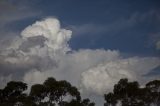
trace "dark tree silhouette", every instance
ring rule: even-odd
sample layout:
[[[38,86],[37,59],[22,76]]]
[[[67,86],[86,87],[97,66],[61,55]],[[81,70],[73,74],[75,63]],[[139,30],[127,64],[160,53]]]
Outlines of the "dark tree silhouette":
[[[147,88],[149,92],[148,91],[149,95],[148,96],[148,100],[152,102],[151,103],[155,106],[160,106],[160,80],[153,80],[155,81],[151,81],[146,84],[146,88]]]
[[[46,80],[45,80],[43,84],[36,84],[31,87],[30,95],[29,95],[31,99],[33,99],[35,104],[39,106],[53,106],[57,105],[62,106],[72,106],[75,102],[77,105],[78,106],[94,106],[94,103],[90,103],[90,100],[88,99],[82,101],[81,98],[80,93],[77,88],[73,86],[68,82],[64,80],[58,81],[55,79],[51,77]],[[44,103],[44,101],[45,97],[46,99]],[[70,101],[66,100],[69,99]]]
[[[44,85],[46,89],[46,94],[49,99],[49,103],[52,104],[54,103],[61,104],[65,102],[63,101],[66,96],[70,95],[72,98],[73,100],[73,98],[78,99],[80,99],[80,94],[76,87],[72,86],[69,82],[63,80],[61,81],[57,81],[53,78],[48,78],[44,83]]]
[[[75,100],[74,99],[68,103],[67,102],[65,106],[95,106],[95,103],[91,102],[90,101],[88,98],[81,101],[77,100]]]
[[[51,77],[46,80],[45,80],[43,84],[38,84],[32,85],[29,95],[23,92],[27,89],[27,84],[19,81],[10,81],[6,86],[4,89],[0,89],[0,106],[95,106],[95,103],[92,102],[88,99],[81,99],[81,97],[80,93],[77,88],[73,86],[68,82],[64,80],[58,81]],[[116,106],[118,102],[119,103],[123,106],[160,106],[160,80],[156,80],[148,82],[145,87],[139,87],[139,85],[137,81],[129,82],[128,79],[120,79],[118,83],[114,86],[113,92],[109,92],[109,93],[104,95],[105,102],[104,106]]]
[[[22,82],[16,81],[12,81],[6,84],[8,85],[3,89],[0,89],[0,106],[56,106],[54,105],[63,106],[94,106],[94,103],[90,102],[90,100],[88,99],[81,100],[80,92],[79,92],[77,88],[73,86],[68,82],[64,80],[58,81],[55,79],[51,77],[46,80],[45,80],[43,84],[36,84],[31,86],[31,89],[29,95],[23,92],[27,89],[27,84]]]
[[[160,95],[159,97],[160,91],[160,81],[158,80],[152,81],[146,84],[146,87],[142,88],[140,88],[138,82],[134,81],[135,82],[128,82],[128,79],[120,79],[120,80],[117,85],[116,83],[113,90],[113,93],[110,92],[110,93],[104,95],[104,96],[106,103],[105,102],[104,106],[116,106],[117,103],[120,102],[122,106],[150,106],[152,105],[156,106],[160,106]]]
[[[10,81],[12,82],[7,83],[7,86],[2,90],[0,90],[1,101],[0,103],[4,105],[9,105],[9,106],[11,105],[12,106],[17,103],[22,104],[22,101],[23,103],[26,96],[27,95],[22,92],[25,91],[27,88],[27,84],[22,82]]]
[[[44,85],[38,84],[36,84],[31,87],[30,96],[32,98],[36,104],[40,104],[42,100],[46,97],[46,89]]]

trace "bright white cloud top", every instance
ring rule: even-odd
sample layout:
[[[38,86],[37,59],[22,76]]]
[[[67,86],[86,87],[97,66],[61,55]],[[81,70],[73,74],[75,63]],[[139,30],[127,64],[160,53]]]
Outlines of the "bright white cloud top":
[[[59,50],[65,52],[69,50],[68,44],[67,43],[68,41],[71,37],[72,31],[64,29],[62,29],[60,28],[60,24],[59,20],[58,20],[55,18],[48,18],[42,21],[38,21],[24,29],[21,34],[24,39],[29,39],[27,38],[41,36],[47,39],[45,41],[44,43],[46,47],[47,47],[49,52],[50,52],[50,50],[54,52],[59,51]]]
[[[108,91],[112,89],[114,84],[121,78],[128,78],[131,80],[137,80],[143,83],[147,80],[155,78],[160,76],[144,76],[148,73],[153,69],[160,65],[160,59],[157,57],[132,57],[124,58],[120,52],[116,50],[107,50],[99,49],[95,50],[85,49],[75,51],[70,48],[68,42],[71,39],[72,31],[61,28],[59,20],[55,18],[48,18],[43,20],[35,22],[34,24],[30,25],[23,30],[20,37],[16,37],[13,41],[10,46],[6,48],[3,52],[0,53],[1,64],[5,65],[4,66],[4,70],[12,70],[1,73],[5,75],[0,75],[0,85],[2,88],[7,81],[16,79],[20,79],[26,82],[30,85],[37,83],[41,83],[48,77],[54,77],[61,81],[63,79],[71,82],[72,84],[77,86],[83,93],[87,92],[99,94],[103,94]]]

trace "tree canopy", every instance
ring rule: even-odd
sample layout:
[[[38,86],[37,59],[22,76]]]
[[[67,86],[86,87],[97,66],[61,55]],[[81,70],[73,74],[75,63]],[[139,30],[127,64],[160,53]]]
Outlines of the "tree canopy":
[[[0,106],[40,106],[80,106],[94,106],[95,104],[88,99],[81,99],[80,93],[76,87],[71,85],[70,83],[64,80],[58,81],[52,77],[51,77],[46,80],[45,80],[43,84],[38,84],[32,85],[29,95],[23,92],[27,89],[27,84],[22,82],[14,81],[8,82],[6,87],[4,89],[0,89]]]
[[[109,93],[104,95],[104,96],[106,103],[105,102],[104,106],[116,106],[117,103],[121,104],[121,106],[152,106],[152,105],[156,106],[160,106],[160,80],[156,80],[148,82],[145,87],[140,87],[138,82],[134,81],[135,82],[128,82],[128,79],[120,79],[118,83],[114,86],[113,92],[109,92]]]
[[[72,85],[68,82],[64,80],[57,81],[55,78],[51,77],[47,79],[46,79],[43,84],[36,84],[32,85],[29,93],[25,93],[25,90],[27,90],[27,84],[23,82],[17,81],[11,81],[7,83],[6,87],[3,88],[5,89],[0,89],[0,106],[95,106],[95,103],[90,101],[88,98],[84,99],[82,99],[80,93],[76,87]],[[129,82],[128,79],[124,78],[125,79],[120,79],[117,84],[114,85],[114,87],[113,92],[111,92],[104,94],[104,97],[105,101],[104,106],[117,106],[117,104],[119,104],[118,106],[160,106],[160,80],[154,80],[147,83],[144,87],[140,87],[139,83],[136,81]]]

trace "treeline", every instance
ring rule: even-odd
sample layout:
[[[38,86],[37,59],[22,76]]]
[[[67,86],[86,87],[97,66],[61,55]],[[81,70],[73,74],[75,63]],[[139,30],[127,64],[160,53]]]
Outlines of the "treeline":
[[[106,103],[105,102],[104,106],[117,106],[118,103],[118,106],[160,106],[160,80],[156,80],[148,82],[144,87],[140,87],[139,83],[136,81],[132,82],[128,82],[128,79],[120,79],[120,81],[116,84],[115,85],[113,90],[114,91],[109,93],[104,95],[104,96]]]
[[[77,88],[73,86],[68,82],[64,80],[60,81],[58,81],[51,77],[46,80],[45,80],[43,84],[38,84],[32,85],[31,89],[29,94],[23,92],[28,89],[27,88],[27,84],[23,82],[13,81],[8,82],[5,88],[4,89],[0,89],[0,106],[95,106],[95,103],[90,101],[88,98],[84,99],[82,99],[80,93]],[[131,82],[128,81],[128,79],[120,79],[120,81],[116,84],[114,86],[113,92],[110,92],[106,94],[104,94],[104,97],[105,101],[104,106],[154,106],[160,106],[160,80],[156,80],[148,82],[144,87],[140,87],[139,83],[137,81]]]
[[[77,88],[73,86],[68,82],[64,80],[60,81],[58,81],[55,79],[51,77],[50,77],[42,84],[38,84],[32,85],[29,95],[23,91],[27,90],[27,84],[22,82],[12,81],[8,83],[7,84],[5,88],[0,90],[0,106],[95,106],[95,103],[89,102],[91,101],[87,98],[82,100],[81,97],[80,93]]]

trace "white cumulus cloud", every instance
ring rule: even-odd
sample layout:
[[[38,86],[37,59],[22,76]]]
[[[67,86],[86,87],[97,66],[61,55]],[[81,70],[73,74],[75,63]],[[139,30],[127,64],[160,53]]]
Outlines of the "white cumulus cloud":
[[[42,21],[38,21],[24,29],[21,34],[23,38],[24,39],[28,39],[30,37],[42,36],[46,39],[44,43],[44,44],[48,51],[48,52],[52,51],[51,52],[61,51],[66,52],[70,50],[70,49],[67,42],[68,42],[71,37],[72,32],[70,30],[62,29],[61,29],[59,20],[58,20],[55,18],[48,18]],[[39,50],[40,49],[37,45],[37,49]],[[34,51],[33,48],[32,51]]]
[[[147,79],[148,81],[148,76],[147,78],[143,77],[152,69],[158,66],[160,62],[160,60],[155,58],[149,58],[131,57],[133,58],[122,59],[118,58],[117,60],[111,60],[111,61],[100,64],[95,67],[91,68],[86,71],[82,73],[81,80],[81,85],[83,89],[87,90],[87,92],[96,92],[99,94],[103,95],[104,93],[112,90],[115,83],[116,83],[122,78],[127,78],[130,80],[138,80],[142,83],[146,82]]]
[[[59,80],[66,80],[70,82],[78,87],[85,93],[85,91],[90,92],[97,94],[102,94],[112,89],[114,84],[121,78],[127,77],[131,80],[137,80],[143,82],[147,81],[145,79],[154,78],[149,76],[147,77],[143,75],[147,74],[151,70],[155,68],[160,65],[160,59],[157,57],[132,57],[124,58],[120,51],[114,50],[108,50],[98,49],[94,50],[88,49],[82,49],[75,51],[70,48],[68,42],[71,39],[72,31],[65,29],[61,28],[59,20],[55,18],[47,18],[41,21],[37,21],[27,27],[22,31],[20,36],[18,36],[10,42],[10,46],[6,46],[3,51],[0,51],[0,69],[1,67],[0,86],[5,85],[6,81],[13,80],[22,80],[26,82],[30,85],[37,83],[42,83],[48,77],[54,77]],[[11,76],[13,77],[6,77]]]

